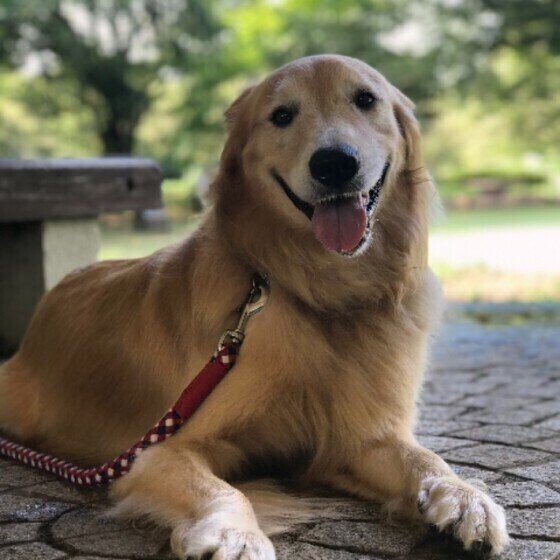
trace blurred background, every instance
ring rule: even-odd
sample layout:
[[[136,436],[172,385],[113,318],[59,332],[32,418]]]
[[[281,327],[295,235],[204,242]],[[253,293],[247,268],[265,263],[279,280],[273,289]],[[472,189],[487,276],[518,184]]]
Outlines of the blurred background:
[[[548,301],[560,299],[560,1],[545,0],[0,0],[0,157],[41,158],[133,154],[152,157],[163,167],[166,221],[146,224],[130,213],[102,216],[101,259],[143,255],[183,237],[194,227],[202,206],[199,196],[214,174],[224,136],[222,112],[247,83],[255,82],[272,69],[299,56],[327,52],[357,56],[378,69],[415,101],[424,135],[426,158],[447,209],[446,218],[433,225],[430,258],[449,299],[460,301]]]

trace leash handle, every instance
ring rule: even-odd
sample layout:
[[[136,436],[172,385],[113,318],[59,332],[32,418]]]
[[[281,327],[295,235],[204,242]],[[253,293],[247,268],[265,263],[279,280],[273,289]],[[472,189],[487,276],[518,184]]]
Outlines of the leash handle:
[[[79,486],[92,487],[109,483],[127,473],[138,455],[148,447],[165,440],[177,432],[202,404],[234,365],[245,334],[247,321],[262,309],[268,299],[268,286],[266,280],[259,276],[255,276],[248,296],[242,308],[239,321],[235,329],[226,331],[221,337],[216,351],[204,367],[188,385],[174,404],[160,420],[138,441],[130,448],[114,459],[100,466],[83,468],[63,459],[30,448],[0,436],[0,455],[12,458],[37,469],[47,471]]]

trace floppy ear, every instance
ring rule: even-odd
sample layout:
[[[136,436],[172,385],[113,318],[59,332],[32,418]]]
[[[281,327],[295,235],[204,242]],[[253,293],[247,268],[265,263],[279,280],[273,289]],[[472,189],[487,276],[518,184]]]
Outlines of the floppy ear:
[[[220,171],[215,182],[217,185],[224,180],[232,181],[241,171],[241,153],[247,141],[249,133],[249,124],[244,117],[249,96],[254,90],[256,86],[252,86],[245,89],[224,113],[228,130],[228,134],[221,157]]]
[[[421,151],[421,136],[418,122],[414,114],[414,103],[405,95],[395,87],[391,85],[393,94],[393,111],[399,127],[400,132],[404,140],[405,146],[405,171],[414,171],[419,170],[424,167]]]
[[[408,193],[413,193],[421,209],[418,214],[422,232],[416,255],[416,261],[421,268],[427,266],[427,228],[429,223],[441,214],[439,199],[432,179],[424,163],[421,148],[421,137],[419,125],[414,113],[414,103],[405,95],[392,85],[393,95],[393,110],[405,146],[404,155],[404,164],[402,168],[404,182],[412,189],[405,189]]]
[[[231,129],[233,125],[238,119],[240,113],[243,106],[243,104],[255,88],[255,86],[248,86],[229,107],[224,114],[228,128]]]

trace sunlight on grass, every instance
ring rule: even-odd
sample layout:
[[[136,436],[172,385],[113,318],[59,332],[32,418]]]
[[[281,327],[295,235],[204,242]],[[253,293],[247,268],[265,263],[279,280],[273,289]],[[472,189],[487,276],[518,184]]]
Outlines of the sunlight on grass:
[[[462,211],[447,211],[445,216],[432,226],[432,232],[449,232],[501,228],[524,228],[546,226],[560,226],[560,206],[543,207],[507,208],[497,209]]]
[[[560,275],[554,274],[524,274],[491,269],[480,265],[453,268],[444,263],[431,263],[432,268],[440,281],[446,298],[450,300],[463,301],[483,301],[504,302],[511,301],[528,302],[560,300]]]
[[[165,233],[151,232],[136,232],[130,226],[126,227],[113,228],[105,227],[101,227],[101,247],[98,257],[101,260],[111,259],[134,258],[146,256],[163,247],[179,242],[184,239],[195,229],[197,221],[195,220],[184,222],[176,222],[172,223],[170,231]]]

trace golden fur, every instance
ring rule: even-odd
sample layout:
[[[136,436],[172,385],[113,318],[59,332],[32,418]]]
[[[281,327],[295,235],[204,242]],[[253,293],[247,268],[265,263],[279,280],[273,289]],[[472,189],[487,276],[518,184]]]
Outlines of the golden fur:
[[[274,552],[245,496],[226,482],[261,473],[288,472],[300,482],[330,485],[356,494],[416,508],[420,498],[426,520],[443,528],[456,522],[456,535],[468,546],[483,539],[497,552],[508,540],[502,511],[483,492],[459,480],[441,459],[415,442],[413,427],[430,332],[438,321],[440,305],[439,285],[426,265],[428,208],[435,192],[422,163],[419,133],[411,102],[368,65],[346,57],[322,56],[298,60],[273,73],[259,85],[244,92],[227,113],[229,135],[211,194],[212,204],[195,233],[185,241],[141,259],[100,262],[73,273],[42,298],[19,352],[0,368],[0,423],[12,434],[39,447],[89,465],[113,458],[151,427],[206,362],[223,330],[233,325],[255,270],[269,274],[271,295],[265,309],[251,320],[237,365],[187,425],[171,439],[146,451],[112,490],[121,511],[150,514],[173,528],[172,544],[180,557],[199,557],[216,551],[215,559],[273,559]],[[377,178],[382,155],[392,161],[375,215],[372,243],[353,259],[327,250],[313,236],[308,221],[270,176],[270,168],[278,171],[303,200],[312,195],[304,179],[307,158],[318,143],[335,138],[353,142],[371,164],[368,173]],[[302,107],[291,129],[275,130],[267,119],[274,106],[295,99]],[[378,100],[374,111],[361,114],[345,97],[357,86],[371,88]]]

